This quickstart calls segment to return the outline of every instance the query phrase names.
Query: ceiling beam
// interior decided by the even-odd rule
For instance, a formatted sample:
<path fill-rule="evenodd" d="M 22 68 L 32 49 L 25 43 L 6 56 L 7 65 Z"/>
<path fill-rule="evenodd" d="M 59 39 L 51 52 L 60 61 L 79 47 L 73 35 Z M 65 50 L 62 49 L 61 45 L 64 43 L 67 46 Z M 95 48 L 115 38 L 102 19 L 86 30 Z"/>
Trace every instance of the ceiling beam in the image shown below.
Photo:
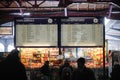
<path fill-rule="evenodd" d="M 112 27 L 113 28 L 109 28 L 117 31 L 120 31 L 120 29 L 119 29 Z"/>
<path fill-rule="evenodd" d="M 116 38 L 120 39 L 120 35 L 118 35 L 106 34 L 106 35 Z"/>

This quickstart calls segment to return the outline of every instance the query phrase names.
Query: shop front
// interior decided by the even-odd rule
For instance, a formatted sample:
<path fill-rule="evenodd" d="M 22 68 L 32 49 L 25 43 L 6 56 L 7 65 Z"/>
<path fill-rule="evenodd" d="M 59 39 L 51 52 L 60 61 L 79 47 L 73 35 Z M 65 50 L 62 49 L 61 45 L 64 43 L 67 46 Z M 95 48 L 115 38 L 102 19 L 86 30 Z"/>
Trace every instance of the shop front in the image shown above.
<path fill-rule="evenodd" d="M 86 66 L 90 68 L 95 72 L 96 78 L 101 78 L 99 77 L 103 76 L 103 49 L 98 47 L 94 47 L 96 48 L 62 48 L 61 50 L 61 54 L 59 54 L 59 49 L 57 48 L 20 48 L 21 56 L 21 60 L 24 65 L 25 65 L 27 71 L 28 70 L 31 74 L 31 79 L 33 80 L 38 78 L 39 80 L 40 78 L 40 74 L 39 69 L 43 66 L 45 61 L 49 61 L 51 63 L 49 63 L 51 71 L 51 76 L 53 76 L 55 77 L 55 74 L 57 78 L 55 79 L 59 78 L 58 72 L 59 68 L 59 67 L 65 62 L 63 61 L 67 59 L 70 63 L 70 64 L 73 68 L 77 68 L 76 60 L 80 57 L 84 57 L 86 60 Z M 106 56 L 105 59 L 105 68 L 108 69 L 108 66 L 107 55 L 104 56 Z M 60 59 L 59 56 L 62 56 Z"/>

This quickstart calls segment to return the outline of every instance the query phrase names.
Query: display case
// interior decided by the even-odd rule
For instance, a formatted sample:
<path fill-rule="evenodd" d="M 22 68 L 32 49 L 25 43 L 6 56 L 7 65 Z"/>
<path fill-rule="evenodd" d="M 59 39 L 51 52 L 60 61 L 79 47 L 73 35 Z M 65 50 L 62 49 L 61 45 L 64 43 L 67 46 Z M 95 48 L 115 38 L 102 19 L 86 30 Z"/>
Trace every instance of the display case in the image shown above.
<path fill-rule="evenodd" d="M 50 60 L 50 65 L 53 66 L 59 66 L 59 49 L 57 48 L 20 48 L 21 54 L 21 60 L 23 64 L 24 64 L 26 68 L 37 68 L 41 67 L 44 63 L 44 62 L 48 60 L 49 62 Z M 84 57 L 86 60 L 86 66 L 92 68 L 98 68 L 103 67 L 103 48 L 63 48 L 63 50 L 62 54 L 63 58 L 62 60 L 66 60 L 65 59 L 69 60 L 72 66 L 75 67 L 76 67 L 76 60 L 80 57 Z M 106 57 L 105 58 L 105 63 L 106 65 L 104 66 L 108 66 L 108 64 L 107 57 Z M 105 55 L 106 56 L 106 53 Z"/>
<path fill-rule="evenodd" d="M 20 48 L 21 54 L 21 60 L 23 64 L 24 64 L 26 68 L 39 68 L 43 65 L 45 61 L 50 61 L 50 64 L 55 64 L 55 60 L 56 62 L 59 54 L 58 52 L 58 48 Z"/>

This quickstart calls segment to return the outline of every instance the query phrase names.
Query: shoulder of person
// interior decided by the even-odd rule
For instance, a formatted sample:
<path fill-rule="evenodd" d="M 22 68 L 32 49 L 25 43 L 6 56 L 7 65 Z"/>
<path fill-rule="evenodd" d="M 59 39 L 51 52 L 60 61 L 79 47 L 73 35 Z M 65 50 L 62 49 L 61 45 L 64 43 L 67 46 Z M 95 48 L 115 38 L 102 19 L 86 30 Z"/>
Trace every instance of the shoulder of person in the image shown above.
<path fill-rule="evenodd" d="M 75 68 L 73 71 L 73 73 L 79 72 L 79 69 Z"/>
<path fill-rule="evenodd" d="M 64 69 L 62 70 L 67 70 L 72 69 L 68 66 L 66 66 L 62 68 Z"/>
<path fill-rule="evenodd" d="M 90 68 L 87 67 L 84 69 L 90 72 L 92 72 L 94 71 Z"/>
<path fill-rule="evenodd" d="M 61 70 L 64 72 L 72 72 L 72 71 L 71 67 L 67 66 L 66 66 Z"/>

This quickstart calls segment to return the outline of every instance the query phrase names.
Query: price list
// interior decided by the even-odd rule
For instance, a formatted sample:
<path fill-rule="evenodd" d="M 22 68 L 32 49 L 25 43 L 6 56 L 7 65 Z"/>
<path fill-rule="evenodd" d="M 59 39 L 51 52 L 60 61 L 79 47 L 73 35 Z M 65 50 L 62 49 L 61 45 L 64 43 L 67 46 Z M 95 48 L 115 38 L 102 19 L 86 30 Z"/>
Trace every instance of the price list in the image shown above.
<path fill-rule="evenodd" d="M 102 46 L 103 44 L 103 25 L 101 24 L 63 24 L 61 28 L 61 32 L 62 30 L 61 35 L 61 40 L 62 46 Z"/>
<path fill-rule="evenodd" d="M 50 25 L 46 24 L 48 25 L 44 24 L 37 25 L 30 24 L 26 25 L 17 25 L 16 28 L 16 46 L 57 46 L 57 25 L 53 24 L 48 24 Z"/>

